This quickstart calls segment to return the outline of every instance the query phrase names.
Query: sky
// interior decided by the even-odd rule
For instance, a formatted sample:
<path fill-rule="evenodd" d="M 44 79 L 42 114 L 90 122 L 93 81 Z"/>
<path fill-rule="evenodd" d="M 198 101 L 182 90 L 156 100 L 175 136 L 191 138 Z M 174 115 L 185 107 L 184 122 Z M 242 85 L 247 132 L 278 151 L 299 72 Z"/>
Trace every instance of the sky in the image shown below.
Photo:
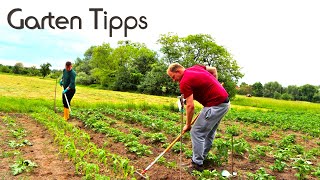
<path fill-rule="evenodd" d="M 0 3 L 0 64 L 13 65 L 18 62 L 22 62 L 25 67 L 38 66 L 49 61 L 53 69 L 63 69 L 66 61 L 74 62 L 77 57 L 82 58 L 84 53 L 90 46 L 110 43 L 112 47 L 116 47 L 116 43 L 120 40 L 130 40 L 134 42 L 144 43 L 151 49 L 159 52 L 160 46 L 156 43 L 161 34 L 174 33 L 181 37 L 193 34 L 210 34 L 218 45 L 225 47 L 233 56 L 239 65 L 244 77 L 238 81 L 250 84 L 257 82 L 265 83 L 277 80 L 282 86 L 295 85 L 301 86 L 305 84 L 320 85 L 320 55 L 319 51 L 320 35 L 320 13 L 319 9 L 320 3 L 315 0 L 203 0 L 196 1 L 186 0 L 164 0 L 160 1 L 132 0 L 79 1 L 69 0 L 42 1 L 34 0 L 25 1 L 13 0 L 5 0 Z M 24 29 L 15 29 L 8 24 L 8 13 L 15 8 L 19 8 L 23 10 L 15 12 L 11 17 L 12 24 L 18 26 L 21 19 L 25 22 L 28 17 L 33 16 L 41 23 L 42 18 L 49 15 L 49 11 L 54 17 L 52 23 L 55 29 L 50 28 L 47 19 L 44 24 L 45 29 L 28 29 L 25 25 Z M 111 38 L 109 28 L 111 19 L 118 15 L 123 21 L 131 15 L 137 19 L 138 24 L 143 25 L 138 19 L 144 15 L 147 28 L 143 29 L 138 27 L 127 30 L 127 37 L 124 37 L 124 25 L 120 28 L 113 31 Z M 75 15 L 81 18 L 82 26 L 79 30 L 77 22 L 74 29 L 70 29 L 70 25 L 66 24 L 64 30 L 58 29 L 54 22 L 59 16 L 63 16 L 69 20 Z M 94 13 L 88 8 L 102 8 L 106 15 L 101 12 L 98 13 L 98 29 L 94 29 Z M 133 26 L 133 19 L 127 21 L 129 26 Z M 120 21 L 114 21 L 114 26 L 118 26 Z M 106 17 L 107 30 L 103 25 Z M 29 26 L 34 25 L 34 21 L 30 20 Z"/>

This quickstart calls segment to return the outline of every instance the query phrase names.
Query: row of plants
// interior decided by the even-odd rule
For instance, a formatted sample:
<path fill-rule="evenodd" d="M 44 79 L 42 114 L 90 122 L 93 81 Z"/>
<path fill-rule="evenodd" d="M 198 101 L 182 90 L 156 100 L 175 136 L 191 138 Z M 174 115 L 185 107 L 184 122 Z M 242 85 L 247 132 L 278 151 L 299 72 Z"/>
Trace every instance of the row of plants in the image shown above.
<path fill-rule="evenodd" d="M 144 132 L 140 129 L 136 128 L 129 128 L 129 132 L 132 134 L 128 134 L 117 129 L 112 127 L 111 126 L 117 123 L 115 120 L 102 114 L 96 110 L 85 110 L 78 110 L 73 113 L 77 118 L 84 122 L 85 126 L 90 128 L 95 131 L 105 134 L 109 137 L 113 137 L 113 142 L 121 142 L 125 144 L 125 146 L 129 148 L 129 152 L 135 152 L 139 156 L 144 155 L 148 155 L 152 153 L 149 149 L 151 147 L 139 143 L 139 137 L 149 140 L 149 142 L 153 144 L 157 144 L 161 143 L 164 148 L 168 145 L 167 140 L 168 138 L 162 133 Z M 171 148 L 174 152 L 178 152 L 178 148 L 180 148 L 179 142 Z M 131 149 L 136 149 L 133 151 Z M 123 121 L 127 122 L 126 120 Z"/>
<path fill-rule="evenodd" d="M 291 141 L 293 136 L 289 135 L 280 140 L 276 145 L 270 144 L 266 146 L 262 146 L 258 145 L 253 147 L 247 142 L 242 138 L 234 140 L 233 144 L 234 156 L 241 159 L 248 159 L 249 162 L 254 163 L 261 166 L 255 173 L 250 172 L 246 172 L 240 171 L 238 175 L 241 177 L 245 176 L 250 179 L 275 179 L 275 177 L 267 173 L 266 169 L 268 169 L 275 173 L 281 173 L 286 171 L 290 169 L 295 169 L 296 172 L 295 175 L 297 179 L 320 178 L 320 164 L 317 165 L 312 162 L 316 162 L 320 155 L 320 149 L 315 149 L 308 151 L 304 151 L 303 147 L 299 145 L 294 145 L 295 141 Z M 229 139 L 225 140 L 221 138 L 217 138 L 214 142 L 212 149 L 208 155 L 207 160 L 211 161 L 214 164 L 219 167 L 223 166 L 227 166 L 230 159 L 228 151 L 230 152 L 231 144 L 231 140 Z M 212 171 L 206 170 L 202 172 L 194 172 L 192 173 L 200 179 L 211 179 L 209 178 L 225 179 L 215 170 Z M 267 165 L 263 160 L 268 156 L 274 159 L 273 164 Z"/>
<path fill-rule="evenodd" d="M 165 142 L 167 142 L 167 137 L 163 133 L 145 132 L 139 128 L 133 127 L 133 124 L 128 124 L 122 119 L 118 120 L 101 113 L 102 109 L 79 109 L 72 112 L 74 116 L 75 114 L 76 119 L 83 121 L 85 126 L 99 133 L 106 134 L 107 137 L 111 137 L 114 143 L 120 142 L 124 144 L 129 152 L 133 152 L 138 156 L 147 156 L 152 153 L 149 149 L 150 146 L 147 146 L 138 142 L 144 139 L 148 141 L 142 141 L 145 143 L 151 143 L 154 148 L 159 148 L 159 145 L 165 149 L 169 144 Z M 175 161 L 170 161 L 163 157 L 161 157 L 157 163 L 171 169 L 175 169 L 179 167 Z M 172 151 L 178 153 L 180 152 L 180 147 L 179 142 L 172 147 Z M 192 155 L 192 151 L 190 149 L 190 156 Z M 141 147 L 148 147 L 146 152 L 146 148 Z"/>
<path fill-rule="evenodd" d="M 47 128 L 54 137 L 54 141 L 59 147 L 60 153 L 65 155 L 75 164 L 76 172 L 77 174 L 81 175 L 86 179 L 110 179 L 114 178 L 121 179 L 134 179 L 134 167 L 129 165 L 130 162 L 129 159 L 121 157 L 120 155 L 110 153 L 104 149 L 98 148 L 95 144 L 90 141 L 90 135 L 84 132 L 78 128 L 71 124 L 63 120 L 63 118 L 56 114 L 46 108 L 42 108 L 40 112 L 36 112 L 32 113 L 32 117 L 38 122 Z"/>
<path fill-rule="evenodd" d="M 26 139 L 27 133 L 27 131 L 22 127 L 20 127 L 14 118 L 8 115 L 4 115 L 1 119 L 4 124 L 5 124 L 6 130 L 10 134 L 11 138 L 6 142 L 8 147 L 9 147 L 13 150 L 7 151 L 5 151 L 1 152 L 1 154 L 0 158 L 6 158 L 10 157 L 14 159 L 15 159 L 14 164 L 10 165 L 10 167 L 11 171 L 14 176 L 18 175 L 24 172 L 31 172 L 35 168 L 39 166 L 33 161 L 28 159 L 24 159 L 23 155 L 21 152 L 22 148 L 26 146 L 32 146 L 32 143 L 28 140 Z"/>
<path fill-rule="evenodd" d="M 111 127 L 110 123 L 111 124 L 115 123 L 113 119 L 107 117 L 100 113 L 96 111 L 84 110 L 80 111 L 76 111 L 75 110 L 74 115 L 85 124 L 85 126 L 90 128 L 97 132 L 105 134 L 109 137 L 112 137 L 114 142 L 119 142 L 124 143 L 124 144 L 129 152 L 132 152 L 138 155 L 138 156 L 142 156 L 152 154 L 150 147 L 139 143 L 139 138 L 133 134 L 129 134 L 122 132 L 116 128 Z"/>
<path fill-rule="evenodd" d="M 225 118 L 230 120 L 234 120 L 244 122 L 256 123 L 267 126 L 273 126 L 279 128 L 283 130 L 290 130 L 302 132 L 310 135 L 316 137 L 320 137 L 320 123 L 319 118 L 320 120 L 320 114 L 309 113 L 305 112 L 297 112 L 289 111 L 291 112 L 272 111 L 264 112 L 255 110 L 245 109 L 241 109 L 231 108 L 227 114 Z"/>
<path fill-rule="evenodd" d="M 247 108 L 239 108 L 235 107 L 230 109 L 225 118 L 229 120 L 234 120 L 244 122 L 257 123 L 262 125 L 271 126 L 275 128 L 279 128 L 283 130 L 292 130 L 302 132 L 310 135 L 316 137 L 320 137 L 320 128 L 316 128 L 320 126 L 320 115 L 314 111 L 302 111 L 298 109 L 297 111 L 291 110 L 293 111 L 275 110 L 271 109 L 266 111 Z M 180 122 L 179 113 L 177 113 L 177 109 L 173 107 L 169 108 L 157 108 L 145 107 L 147 108 L 137 107 L 132 108 L 126 106 L 122 106 L 114 107 L 110 106 L 106 106 L 102 108 L 105 113 L 111 115 L 115 115 L 121 116 L 115 118 L 124 118 L 128 121 L 134 123 L 141 122 L 146 121 L 152 119 L 153 124 L 148 124 L 145 122 L 145 127 L 149 127 L 156 131 L 163 128 L 163 121 L 170 122 L 173 124 L 167 124 L 171 128 L 175 121 L 178 127 Z M 176 128 L 175 130 L 166 130 L 171 132 L 174 134 L 179 133 L 180 129 Z M 139 120 L 140 117 L 143 120 Z"/>
<path fill-rule="evenodd" d="M 171 135 L 175 135 L 179 134 L 181 130 L 180 128 L 175 121 L 168 121 L 164 119 L 159 118 L 157 119 L 153 119 L 152 117 L 145 115 L 139 111 L 130 111 L 123 109 L 114 109 L 107 107 L 105 108 L 101 108 L 91 109 L 91 111 L 98 112 L 100 112 L 106 115 L 111 116 L 118 120 L 121 120 L 126 123 L 132 124 L 136 124 L 136 123 L 140 124 L 144 127 L 150 129 L 150 131 L 155 132 L 159 132 L 163 131 Z"/>
<path fill-rule="evenodd" d="M 300 144 L 297 144 L 297 136 L 294 134 L 287 134 L 282 137 L 278 142 L 272 139 L 268 141 L 268 145 L 265 146 L 257 145 L 249 150 L 248 157 L 249 162 L 258 163 L 263 157 L 270 156 L 274 159 L 274 164 L 269 166 L 272 171 L 279 172 L 284 172 L 285 169 L 292 168 L 297 170 L 296 176 L 300 179 L 304 179 L 308 175 L 312 175 L 318 177 L 320 172 L 319 169 L 320 164 L 317 165 L 315 164 L 320 155 L 320 142 L 317 142 L 318 147 L 312 148 L 308 150 Z M 234 136 L 238 136 L 242 134 L 242 137 L 249 136 L 253 141 L 260 142 L 273 133 L 270 128 L 266 131 L 261 130 L 261 126 L 259 131 L 252 131 L 248 135 L 241 130 L 238 126 L 231 126 L 226 128 L 226 133 L 230 134 Z M 306 135 L 302 137 L 305 141 L 305 145 L 312 137 Z M 258 172 L 263 173 L 262 169 Z"/>

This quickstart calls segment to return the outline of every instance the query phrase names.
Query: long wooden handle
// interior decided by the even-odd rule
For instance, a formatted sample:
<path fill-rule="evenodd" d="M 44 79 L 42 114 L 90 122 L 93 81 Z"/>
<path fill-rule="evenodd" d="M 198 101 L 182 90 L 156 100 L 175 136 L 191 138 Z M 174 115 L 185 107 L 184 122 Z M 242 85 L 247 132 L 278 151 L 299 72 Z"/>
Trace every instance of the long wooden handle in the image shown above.
<path fill-rule="evenodd" d="M 171 148 L 181 137 L 185 132 L 183 132 L 167 147 L 151 164 L 150 164 L 146 169 L 141 172 L 142 175 L 146 173 L 146 171 L 150 169 L 152 165 L 156 163 L 159 158 L 163 156 L 166 152 L 168 152 Z M 192 120 L 191 125 L 195 123 L 194 122 L 198 119 L 199 114 Z"/>
<path fill-rule="evenodd" d="M 165 152 L 169 151 L 174 144 L 181 138 L 181 135 L 182 137 L 185 132 L 182 132 L 170 145 L 166 148 Z M 199 115 L 199 114 L 192 120 L 191 124 L 192 126 L 197 119 Z"/>

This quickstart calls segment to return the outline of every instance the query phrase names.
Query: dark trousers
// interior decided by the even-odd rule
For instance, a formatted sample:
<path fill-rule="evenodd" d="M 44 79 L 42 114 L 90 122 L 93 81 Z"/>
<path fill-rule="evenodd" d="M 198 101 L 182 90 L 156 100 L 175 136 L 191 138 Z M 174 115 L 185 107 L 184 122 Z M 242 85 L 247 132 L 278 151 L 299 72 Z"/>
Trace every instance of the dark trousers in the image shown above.
<path fill-rule="evenodd" d="M 66 94 L 70 107 L 71 105 L 71 101 L 76 91 L 75 89 L 71 89 L 67 91 Z M 65 108 L 68 108 L 68 105 L 66 101 L 65 96 L 66 95 L 62 94 L 62 98 L 63 102 Z"/>

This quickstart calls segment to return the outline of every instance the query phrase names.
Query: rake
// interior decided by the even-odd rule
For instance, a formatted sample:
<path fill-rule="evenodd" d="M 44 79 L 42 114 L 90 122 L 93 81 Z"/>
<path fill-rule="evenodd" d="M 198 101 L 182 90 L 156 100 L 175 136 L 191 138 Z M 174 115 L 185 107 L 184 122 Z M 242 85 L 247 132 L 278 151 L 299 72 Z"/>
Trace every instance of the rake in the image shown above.
<path fill-rule="evenodd" d="M 185 132 L 182 132 L 167 148 L 156 158 L 155 159 L 149 166 L 140 172 L 136 171 L 137 174 L 146 179 L 148 178 L 144 175 L 158 160 L 158 159 L 162 157 L 165 153 L 169 151 L 172 147 L 182 136 Z M 199 114 L 192 120 L 191 125 L 194 124 L 194 123 L 197 119 L 199 115 Z"/>

